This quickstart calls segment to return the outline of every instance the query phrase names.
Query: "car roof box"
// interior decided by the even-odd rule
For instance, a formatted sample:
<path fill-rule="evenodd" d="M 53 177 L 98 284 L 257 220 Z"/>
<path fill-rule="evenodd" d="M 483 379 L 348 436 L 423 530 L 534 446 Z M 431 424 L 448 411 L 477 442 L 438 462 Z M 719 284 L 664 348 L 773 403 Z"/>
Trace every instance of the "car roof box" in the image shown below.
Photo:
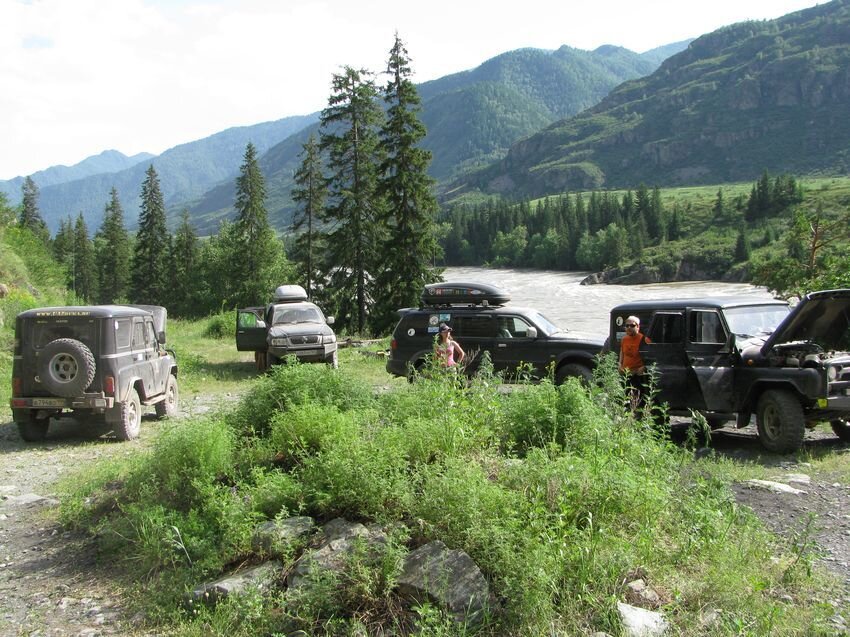
<path fill-rule="evenodd" d="M 483 283 L 451 282 L 442 282 L 425 285 L 421 298 L 423 305 L 485 305 L 500 306 L 510 301 L 510 295 L 507 291 L 492 285 Z"/>
<path fill-rule="evenodd" d="M 273 298 L 273 301 L 277 303 L 284 302 L 293 302 L 306 301 L 308 297 L 306 292 L 302 286 L 298 285 L 283 285 L 276 288 Z"/>

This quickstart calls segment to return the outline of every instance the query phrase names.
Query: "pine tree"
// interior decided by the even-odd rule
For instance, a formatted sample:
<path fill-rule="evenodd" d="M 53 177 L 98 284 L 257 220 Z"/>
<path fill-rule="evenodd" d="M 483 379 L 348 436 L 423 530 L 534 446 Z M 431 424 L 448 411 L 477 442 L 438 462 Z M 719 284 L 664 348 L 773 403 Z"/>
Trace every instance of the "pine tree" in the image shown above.
<path fill-rule="evenodd" d="M 187 317 L 199 315 L 196 303 L 198 292 L 199 243 L 197 235 L 189 220 L 188 210 L 184 210 L 181 217 L 181 223 L 174 236 L 169 260 L 172 268 L 172 283 L 169 307 L 176 316 Z"/>
<path fill-rule="evenodd" d="M 384 245 L 384 233 L 379 223 L 383 218 L 382 203 L 377 192 L 377 175 L 380 162 L 378 131 L 383 114 L 376 101 L 377 92 L 369 71 L 345 67 L 342 74 L 334 75 L 328 106 L 321 114 L 321 148 L 328 151 L 329 199 L 322 218 L 328 227 L 325 272 L 329 291 L 333 291 L 328 300 L 333 305 L 342 326 L 363 334 L 367 326 L 367 308 L 370 303 L 371 284 L 380 246 Z"/>
<path fill-rule="evenodd" d="M 0 192 L 0 229 L 8 227 L 14 223 L 17 216 L 14 208 L 9 204 L 8 197 L 5 192 Z"/>
<path fill-rule="evenodd" d="M 27 176 L 22 186 L 22 192 L 23 198 L 19 220 L 19 226 L 26 228 L 45 243 L 49 243 L 49 233 L 46 224 L 41 215 L 38 206 L 39 189 L 31 177 Z"/>
<path fill-rule="evenodd" d="M 235 206 L 237 215 L 234 225 L 235 230 L 231 276 L 237 279 L 235 295 L 231 300 L 236 306 L 255 305 L 268 299 L 277 285 L 290 275 L 290 267 L 286 259 L 281 242 L 276 237 L 269 224 L 265 201 L 266 193 L 264 176 L 259 166 L 256 149 L 250 141 L 246 147 L 242 165 L 236 181 L 236 199 Z"/>
<path fill-rule="evenodd" d="M 735 248 L 735 255 L 734 257 L 736 262 L 740 262 L 749 261 L 752 251 L 751 243 L 747 234 L 745 227 L 740 227 Z"/>
<path fill-rule="evenodd" d="M 113 186 L 110 195 L 110 201 L 105 207 L 103 222 L 95 237 L 95 250 L 96 268 L 98 276 L 99 302 L 106 304 L 122 302 L 127 299 L 130 278 L 131 250 L 129 235 L 124 225 L 124 215 L 117 191 Z"/>
<path fill-rule="evenodd" d="M 167 230 L 165 208 L 157 174 L 151 163 L 141 189 L 141 207 L 133 257 L 130 288 L 133 303 L 162 305 L 168 296 L 169 278 L 167 259 L 170 240 Z"/>
<path fill-rule="evenodd" d="M 312 297 L 313 282 L 315 275 L 315 265 L 314 254 L 317 247 L 318 228 L 317 223 L 327 196 L 327 183 L 322 172 L 322 163 L 319 149 L 315 136 L 311 134 L 304 146 L 301 154 L 302 162 L 294 176 L 296 186 L 291 193 L 292 200 L 300 206 L 293 215 L 292 230 L 300 233 L 295 242 L 297 260 L 302 270 L 302 276 L 308 296 Z"/>
<path fill-rule="evenodd" d="M 94 248 L 88 234 L 88 230 L 82 212 L 78 216 L 74 230 L 74 255 L 73 288 L 77 296 L 87 302 L 91 302 L 97 298 L 97 272 L 95 262 Z"/>
<path fill-rule="evenodd" d="M 75 262 L 74 264 L 75 243 L 74 224 L 70 216 L 60 220 L 59 228 L 53 240 L 52 244 L 53 255 L 55 260 L 64 267 L 66 273 L 64 284 L 67 288 L 74 289 L 74 280 Z"/>
<path fill-rule="evenodd" d="M 432 265 L 440 254 L 435 235 L 434 219 L 438 207 L 432 192 L 434 181 L 427 173 L 432 153 L 419 147 L 427 132 L 418 116 L 421 109 L 421 101 L 411 77 L 412 73 L 408 53 L 397 34 L 388 58 L 387 73 L 391 78 L 384 90 L 384 100 L 387 107 L 387 118 L 380 132 L 380 138 L 384 156 L 380 169 L 378 193 L 386 202 L 385 222 L 388 232 L 377 277 L 378 300 L 371 327 L 380 334 L 391 328 L 396 319 L 396 309 L 416 304 L 424 285 L 437 279 L 439 271 Z"/>

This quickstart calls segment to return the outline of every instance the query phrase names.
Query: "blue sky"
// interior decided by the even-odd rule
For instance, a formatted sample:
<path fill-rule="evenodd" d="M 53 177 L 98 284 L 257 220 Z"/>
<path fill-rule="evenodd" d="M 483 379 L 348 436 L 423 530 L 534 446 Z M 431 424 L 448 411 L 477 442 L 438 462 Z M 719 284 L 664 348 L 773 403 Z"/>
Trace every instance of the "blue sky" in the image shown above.
<path fill-rule="evenodd" d="M 391 0 L 0 0 L 0 180 L 29 174 L 56 164 L 71 165 L 109 148 L 131 155 L 142 151 L 156 153 L 228 128 L 318 111 L 326 105 L 332 75 L 346 65 L 381 72 L 396 30 L 408 47 L 417 83 L 471 68 L 500 53 L 523 47 L 554 49 L 564 44 L 584 50 L 611 43 L 639 52 L 706 33 L 722 26 L 748 19 L 770 19 L 819 3 L 815 0 L 641 0 L 528 0 L 521 2 L 498 0 L 432 0 L 424 4 Z"/>

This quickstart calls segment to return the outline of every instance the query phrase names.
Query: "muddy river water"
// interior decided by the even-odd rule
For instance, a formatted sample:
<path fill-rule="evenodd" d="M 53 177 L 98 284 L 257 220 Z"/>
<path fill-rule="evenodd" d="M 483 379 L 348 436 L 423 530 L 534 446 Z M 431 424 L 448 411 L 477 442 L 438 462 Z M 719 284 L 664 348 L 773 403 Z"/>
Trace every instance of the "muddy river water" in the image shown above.
<path fill-rule="evenodd" d="M 744 284 L 709 281 L 622 286 L 614 285 L 579 285 L 588 273 L 522 269 L 498 269 L 478 267 L 452 267 L 445 270 L 444 277 L 446 281 L 489 283 L 504 288 L 511 293 L 513 304 L 531 307 L 539 310 L 560 327 L 590 335 L 605 336 L 607 331 L 607 317 L 611 308 L 621 303 L 647 299 L 662 299 L 710 296 L 749 296 L 755 299 L 769 299 L 773 298 L 765 288 Z"/>

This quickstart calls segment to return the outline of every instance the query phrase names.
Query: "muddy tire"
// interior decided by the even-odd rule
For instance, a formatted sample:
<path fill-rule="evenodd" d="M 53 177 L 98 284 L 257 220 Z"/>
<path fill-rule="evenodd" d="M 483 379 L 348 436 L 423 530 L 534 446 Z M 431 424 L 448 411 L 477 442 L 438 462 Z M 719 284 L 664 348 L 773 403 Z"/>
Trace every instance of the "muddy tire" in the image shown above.
<path fill-rule="evenodd" d="M 561 385 L 565 382 L 567 378 L 573 377 L 577 377 L 583 385 L 590 385 L 593 378 L 593 374 L 591 369 L 585 365 L 574 363 L 568 363 L 561 366 L 557 371 L 555 377 L 555 385 Z"/>
<path fill-rule="evenodd" d="M 174 417 L 177 414 L 179 405 L 179 395 L 177 381 L 176 377 L 171 373 L 166 384 L 165 395 L 165 400 L 155 404 L 155 408 L 157 419 L 161 420 Z"/>
<path fill-rule="evenodd" d="M 767 450 L 778 453 L 788 453 L 798 450 L 802 445 L 805 433 L 805 422 L 801 405 L 798 399 L 790 391 L 780 390 L 768 390 L 763 393 L 758 402 L 757 409 L 757 429 L 760 442 Z"/>
<path fill-rule="evenodd" d="M 841 420 L 834 420 L 830 423 L 833 430 L 837 437 L 844 442 L 850 442 L 850 419 L 845 419 Z"/>
<path fill-rule="evenodd" d="M 90 349 L 85 344 L 75 339 L 61 338 L 50 342 L 44 348 L 39 358 L 38 371 L 43 384 L 53 394 L 63 397 L 73 397 L 81 395 L 91 384 L 95 377 L 96 367 L 95 359 Z"/>
<path fill-rule="evenodd" d="M 21 439 L 27 442 L 40 442 L 45 440 L 49 426 L 49 418 L 35 418 L 33 417 L 25 421 L 20 421 L 16 422 Z"/>
<path fill-rule="evenodd" d="M 278 357 L 270 353 L 265 353 L 266 363 L 266 370 L 270 370 L 273 366 L 278 364 L 281 361 Z"/>
<path fill-rule="evenodd" d="M 119 440 L 127 441 L 133 440 L 139 437 L 141 425 L 141 403 L 137 392 L 135 388 L 131 388 L 127 399 L 119 404 L 120 414 L 120 421 L 115 425 L 114 432 L 116 436 Z"/>

